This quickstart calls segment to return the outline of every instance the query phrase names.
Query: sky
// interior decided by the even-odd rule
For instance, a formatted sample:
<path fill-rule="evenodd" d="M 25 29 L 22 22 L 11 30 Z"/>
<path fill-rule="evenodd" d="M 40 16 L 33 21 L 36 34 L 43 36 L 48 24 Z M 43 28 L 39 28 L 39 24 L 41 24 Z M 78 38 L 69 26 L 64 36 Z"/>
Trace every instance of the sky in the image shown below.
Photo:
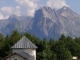
<path fill-rule="evenodd" d="M 64 6 L 66 6 L 70 8 L 75 12 L 79 14 L 80 14 L 80 0 L 0 0 L 0 19 L 7 19 L 10 15 L 14 14 L 20 16 L 22 15 L 27 16 L 34 16 L 35 10 L 36 10 L 44 6 L 47 6 L 55 9 L 59 9 L 63 7 Z"/>

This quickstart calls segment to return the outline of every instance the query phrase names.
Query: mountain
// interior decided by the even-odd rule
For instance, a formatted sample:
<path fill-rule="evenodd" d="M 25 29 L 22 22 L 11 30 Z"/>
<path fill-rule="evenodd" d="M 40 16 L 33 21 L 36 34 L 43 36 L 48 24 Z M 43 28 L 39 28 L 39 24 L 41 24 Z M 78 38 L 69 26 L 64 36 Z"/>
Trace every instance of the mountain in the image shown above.
<path fill-rule="evenodd" d="M 69 8 L 68 7 L 64 7 L 58 10 L 58 14 L 61 20 L 60 19 L 62 26 L 62 28 L 60 32 L 62 33 L 60 34 L 65 34 L 67 36 L 72 36 L 73 38 L 76 37 L 80 37 L 80 15 L 74 12 Z"/>
<path fill-rule="evenodd" d="M 12 15 L 6 20 L 0 20 L 1 21 L 6 21 L 2 24 L 5 24 L 7 20 L 8 23 L 3 27 L 0 25 L 1 29 L 0 32 L 1 30 L 1 34 L 2 32 L 4 36 L 7 34 L 11 34 L 13 30 L 17 29 L 19 32 L 25 32 L 32 28 L 33 20 L 32 19 L 33 17 L 20 16 L 17 16 L 13 14 L 14 15 Z"/>
<path fill-rule="evenodd" d="M 69 36 L 73 37 L 73 38 L 77 36 L 78 38 L 80 35 L 80 15 L 79 15 L 71 10 L 69 7 L 64 7 L 66 6 L 62 7 L 62 8 L 58 10 L 52 9 L 49 7 L 44 7 L 36 11 L 35 14 L 33 25 L 33 27 L 31 31 L 29 31 L 37 36 L 41 37 L 39 38 L 45 38 L 43 37 L 50 38 L 51 37 L 55 39 L 59 38 L 61 35 L 62 34 L 66 35 L 64 36 Z"/>
<path fill-rule="evenodd" d="M 60 34 L 64 34 L 66 36 L 70 36 L 74 38 L 75 37 L 80 37 L 80 15 L 75 12 L 73 12 L 70 8 L 65 6 L 58 10 L 53 9 L 49 7 L 44 6 L 44 7 L 41 8 L 35 11 L 35 13 L 34 17 L 30 17 L 22 16 L 11 15 L 7 20 L 0 20 L 0 32 L 2 32 L 5 36 L 8 32 L 9 34 L 15 29 L 19 30 L 19 32 L 25 32 L 27 31 L 42 39 L 44 38 L 44 37 L 48 39 L 51 38 L 57 39 L 62 35 Z"/>
<path fill-rule="evenodd" d="M 60 25 L 61 25 L 59 21 L 58 22 L 59 19 L 57 15 L 57 11 L 53 9 L 52 9 L 49 7 L 44 7 L 40 9 L 35 12 L 35 17 L 32 19 L 34 19 L 33 26 L 32 30 L 30 32 L 36 35 L 37 36 L 41 37 L 39 38 L 44 38 L 44 37 L 48 38 L 52 37 L 55 38 L 53 37 L 58 38 L 59 37 L 58 33 L 59 32 L 55 30 L 58 29 L 60 29 Z"/>

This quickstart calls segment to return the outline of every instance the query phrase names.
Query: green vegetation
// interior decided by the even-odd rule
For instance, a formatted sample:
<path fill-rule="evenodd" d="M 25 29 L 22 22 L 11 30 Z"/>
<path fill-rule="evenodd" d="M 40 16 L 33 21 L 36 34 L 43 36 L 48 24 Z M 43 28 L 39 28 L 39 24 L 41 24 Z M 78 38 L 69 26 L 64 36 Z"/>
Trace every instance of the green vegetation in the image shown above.
<path fill-rule="evenodd" d="M 80 38 L 77 38 L 77 37 L 74 39 L 72 39 L 72 38 L 68 36 L 69 37 L 65 37 L 63 34 L 59 39 L 60 40 L 55 40 L 51 38 L 49 39 L 51 40 L 47 40 L 45 37 L 43 40 L 41 40 L 35 36 L 28 33 L 22 34 L 24 35 L 20 34 L 17 30 L 14 30 L 11 35 L 6 35 L 6 37 L 2 37 L 4 36 L 0 33 L 0 60 L 6 56 L 10 54 L 11 54 L 12 50 L 11 52 L 11 46 L 13 46 L 18 40 L 24 36 L 25 36 L 29 39 L 38 47 L 37 52 L 37 60 L 72 60 L 72 56 L 78 56 L 79 59 L 80 57 Z"/>

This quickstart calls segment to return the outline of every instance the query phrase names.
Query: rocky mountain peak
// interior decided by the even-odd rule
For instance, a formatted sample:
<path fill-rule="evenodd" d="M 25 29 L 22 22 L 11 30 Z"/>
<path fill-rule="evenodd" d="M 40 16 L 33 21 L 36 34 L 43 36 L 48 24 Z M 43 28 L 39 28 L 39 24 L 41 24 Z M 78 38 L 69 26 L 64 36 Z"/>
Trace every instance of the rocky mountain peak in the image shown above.
<path fill-rule="evenodd" d="M 69 9 L 69 7 L 64 6 L 61 8 L 65 10 Z"/>
<path fill-rule="evenodd" d="M 41 8 L 35 12 L 35 16 L 40 16 L 49 17 L 51 13 L 52 15 L 56 10 L 49 7 L 48 7 L 45 6 Z M 52 14 L 52 12 L 53 12 L 53 13 Z"/>
<path fill-rule="evenodd" d="M 73 13 L 73 12 L 69 7 L 63 6 L 62 8 L 58 10 L 59 15 L 60 14 L 64 12 L 69 13 Z"/>
<path fill-rule="evenodd" d="M 43 6 L 45 7 L 39 8 L 41 9 L 36 10 L 34 17 L 30 18 L 32 17 L 20 16 L 13 15 L 8 18 L 8 22 L 6 25 L 7 20 L 1 24 L 0 25 L 1 26 L 0 31 L 4 34 L 9 33 L 10 35 L 10 31 L 11 33 L 13 29 L 16 29 L 20 31 L 21 32 L 26 32 L 27 31 L 42 39 L 42 38 L 46 37 L 44 38 L 51 38 L 58 39 L 62 33 L 63 34 L 66 36 L 76 37 L 80 37 L 80 15 L 75 13 L 76 12 L 73 12 L 70 8 L 65 6 L 58 10 L 53 9 L 49 7 Z M 5 26 L 2 25 L 5 24 Z"/>
<path fill-rule="evenodd" d="M 14 14 L 12 14 L 12 16 L 11 14 L 9 18 L 13 18 L 18 16 Z"/>
<path fill-rule="evenodd" d="M 63 16 L 66 17 L 72 17 L 73 18 L 72 14 L 73 15 L 77 14 L 76 13 L 72 11 L 69 7 L 63 6 L 61 9 L 57 10 L 57 12 L 58 14 Z"/>

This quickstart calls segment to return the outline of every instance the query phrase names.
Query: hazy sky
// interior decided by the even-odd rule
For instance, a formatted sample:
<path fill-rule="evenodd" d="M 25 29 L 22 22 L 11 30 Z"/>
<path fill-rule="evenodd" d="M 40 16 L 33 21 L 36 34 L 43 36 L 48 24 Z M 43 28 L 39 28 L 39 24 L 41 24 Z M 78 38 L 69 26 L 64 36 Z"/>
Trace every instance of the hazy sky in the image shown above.
<path fill-rule="evenodd" d="M 30 16 L 34 16 L 35 10 L 41 8 L 39 7 L 47 6 L 53 8 L 58 9 L 64 6 L 70 7 L 73 11 L 78 13 L 79 15 L 80 13 L 80 0 L 0 0 L 1 1 L 0 4 L 0 19 L 5 19 L 9 17 L 10 15 L 14 14 L 20 16 L 21 15 Z"/>

